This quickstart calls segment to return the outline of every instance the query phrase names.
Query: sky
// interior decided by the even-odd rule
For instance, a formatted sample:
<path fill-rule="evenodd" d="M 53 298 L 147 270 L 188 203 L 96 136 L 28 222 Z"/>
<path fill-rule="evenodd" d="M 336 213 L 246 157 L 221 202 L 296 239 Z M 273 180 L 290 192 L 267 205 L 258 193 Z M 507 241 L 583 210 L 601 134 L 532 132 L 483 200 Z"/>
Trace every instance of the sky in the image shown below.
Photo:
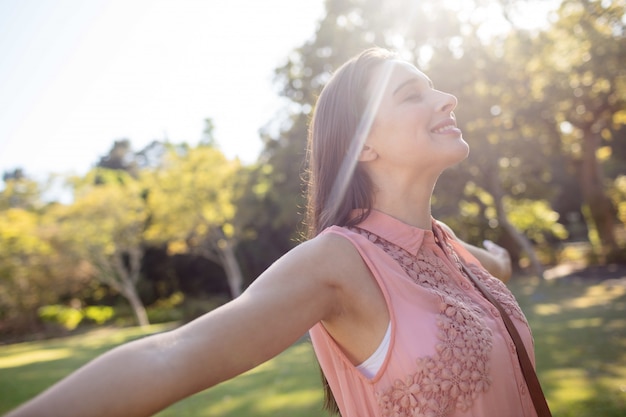
<path fill-rule="evenodd" d="M 201 138 L 206 117 L 213 119 L 218 145 L 229 158 L 239 157 L 245 163 L 253 162 L 262 148 L 258 131 L 278 115 L 284 105 L 272 80 L 274 69 L 284 63 L 289 53 L 312 37 L 324 10 L 321 0 L 0 0 L 0 173 L 22 167 L 28 176 L 41 179 L 51 173 L 84 174 L 108 152 L 115 140 L 128 138 L 136 151 L 156 139 L 195 144 Z"/>

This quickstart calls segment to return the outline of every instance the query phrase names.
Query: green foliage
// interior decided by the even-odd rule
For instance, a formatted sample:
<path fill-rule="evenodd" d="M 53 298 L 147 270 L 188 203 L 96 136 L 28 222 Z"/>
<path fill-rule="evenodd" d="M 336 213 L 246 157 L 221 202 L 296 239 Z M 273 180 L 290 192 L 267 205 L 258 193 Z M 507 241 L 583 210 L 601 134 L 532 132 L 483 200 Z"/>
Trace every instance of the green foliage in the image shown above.
<path fill-rule="evenodd" d="M 509 197 L 505 197 L 504 203 L 510 221 L 521 231 L 536 243 L 545 243 L 547 235 L 563 240 L 568 237 L 568 233 L 564 226 L 558 222 L 559 214 L 551 209 L 548 202 L 543 200 L 515 200 Z"/>
<path fill-rule="evenodd" d="M 45 215 L 22 208 L 10 208 L 0 211 L 0 319 L 3 323 L 3 330 L 10 333 L 32 331 L 36 324 L 37 319 L 36 310 L 41 306 L 58 302 L 60 296 L 78 291 L 83 288 L 85 283 L 84 266 L 81 262 L 72 262 L 68 257 L 56 240 L 56 228 L 47 226 Z"/>
<path fill-rule="evenodd" d="M 590 208 L 587 204 L 582 206 L 581 210 L 588 226 L 588 240 L 591 245 L 593 253 L 596 257 L 601 251 L 601 241 L 599 233 L 597 228 L 593 220 Z"/>
<path fill-rule="evenodd" d="M 29 180 L 17 172 L 10 176 L 5 175 L 5 187 L 0 193 L 0 317 L 2 333 L 11 334 L 31 332 L 38 326 L 37 309 L 43 305 L 58 303 L 61 297 L 71 295 L 83 289 L 86 281 L 85 266 L 82 262 L 72 262 L 66 254 L 65 247 L 59 244 L 57 237 L 57 225 L 49 221 L 48 211 L 53 205 L 44 206 L 41 202 L 41 194 L 43 190 L 36 182 Z"/>
<path fill-rule="evenodd" d="M 620 115 L 626 104 L 626 70 L 623 65 L 626 55 L 625 18 L 626 4 L 619 2 L 564 0 L 557 13 L 558 19 L 537 38 L 537 52 L 529 62 L 534 68 L 531 81 L 532 88 L 544 111 L 552 117 L 554 129 L 560 138 L 560 152 L 572 161 L 580 184 L 581 193 L 588 211 L 586 215 L 587 223 L 597 234 L 596 253 L 601 257 L 612 256 L 619 251 L 614 232 L 615 215 L 613 205 L 607 194 L 607 183 L 603 166 L 611 165 L 612 148 L 617 147 L 618 137 L 625 135 Z"/>
<path fill-rule="evenodd" d="M 143 251 L 145 226 L 148 218 L 148 211 L 144 200 L 142 184 L 125 171 L 96 168 L 87 174 L 85 178 L 75 182 L 75 201 L 69 205 L 57 205 L 50 210 L 50 216 L 58 226 L 63 245 L 78 259 L 88 262 L 91 267 L 91 276 L 112 288 L 128 300 L 140 324 L 147 325 L 147 318 L 136 288 L 139 279 Z"/>
<path fill-rule="evenodd" d="M 100 159 L 97 165 L 98 167 L 107 169 L 111 172 L 119 172 L 124 171 L 135 177 L 138 172 L 138 163 L 132 150 L 130 140 L 126 139 L 121 140 L 116 140 L 108 154 Z"/>
<path fill-rule="evenodd" d="M 2 247 L 7 250 L 11 250 L 25 255 L 30 254 L 50 254 L 51 249 L 47 242 L 41 239 L 39 228 L 39 216 L 35 213 L 19 208 L 12 208 L 7 210 L 0 212 L 0 239 L 2 239 Z"/>
<path fill-rule="evenodd" d="M 214 228 L 220 228 L 227 238 L 232 238 L 235 233 L 233 222 L 236 211 L 234 200 L 236 191 L 236 175 L 240 167 L 239 161 L 228 161 L 221 151 L 211 146 L 203 145 L 195 148 L 184 146 L 171 148 L 161 169 L 144 173 L 144 181 L 148 188 L 147 201 L 150 211 L 150 223 L 145 235 L 148 241 L 156 243 L 169 242 L 171 253 L 186 252 L 202 245 L 207 237 L 218 240 L 222 237 L 210 235 Z"/>
<path fill-rule="evenodd" d="M 327 0 L 327 14 L 320 23 L 314 37 L 290 54 L 286 65 L 277 69 L 277 81 L 284 96 L 294 104 L 280 134 L 266 138 L 264 157 L 273 167 L 270 190 L 279 190 L 277 195 L 268 194 L 264 202 L 267 211 L 286 219 L 285 224 L 297 225 L 300 217 L 290 212 L 302 194 L 300 182 L 307 123 L 315 98 L 334 69 L 349 57 L 366 47 L 376 45 L 399 50 L 403 57 L 411 59 L 429 74 L 438 88 L 458 96 L 457 121 L 471 147 L 470 159 L 440 178 L 433 206 L 435 214 L 442 217 L 458 217 L 459 211 L 464 212 L 458 227 L 470 229 L 472 239 L 492 233 L 497 207 L 480 201 L 482 196 L 463 194 L 464 183 L 471 181 L 498 202 L 506 195 L 512 199 L 544 201 L 563 216 L 579 213 L 584 195 L 580 180 L 600 171 L 597 162 L 612 166 L 620 165 L 608 148 L 616 149 L 623 140 L 623 105 L 626 92 L 624 73 L 624 2 L 566 0 L 544 26 L 526 30 L 516 17 L 536 3 L 521 1 L 414 2 L 400 0 L 383 4 L 374 0 L 354 1 Z M 594 122 L 591 132 L 601 137 L 600 156 L 596 161 L 595 149 L 583 149 L 582 131 L 574 125 L 585 120 Z M 601 198 L 605 185 L 600 181 L 592 187 Z M 493 30 L 493 23 L 499 20 L 503 24 L 499 30 Z M 553 237 L 565 236 L 561 230 L 554 229 Z"/>
<path fill-rule="evenodd" d="M 38 314 L 41 319 L 46 322 L 56 323 L 61 325 L 68 330 L 74 330 L 80 323 L 83 319 L 83 313 L 78 309 L 61 305 L 50 305 L 48 306 L 44 306 L 38 309 Z"/>
<path fill-rule="evenodd" d="M 230 161 L 216 148 L 213 122 L 208 118 L 199 146 L 153 143 L 135 154 L 128 139 L 118 140 L 90 173 L 69 180 L 75 193 L 72 204 L 42 204 L 43 186 L 25 177 L 19 169 L 5 175 L 0 197 L 0 317 L 4 328 L 36 326 L 38 307 L 59 304 L 70 298 L 102 290 L 88 281 L 96 278 L 121 292 L 138 284 L 148 293 L 169 295 L 179 289 L 173 272 L 164 291 L 150 288 L 151 281 L 140 282 L 140 263 L 145 261 L 146 244 L 169 249 L 169 254 L 200 254 L 225 267 L 224 248 L 243 265 L 250 280 L 301 239 L 305 200 L 302 183 L 307 127 L 315 100 L 331 73 L 347 59 L 370 45 L 391 47 L 423 69 L 433 80 L 436 88 L 458 96 L 457 121 L 471 147 L 469 159 L 440 177 L 433 203 L 433 214 L 449 223 L 461 238 L 476 244 L 486 238 L 497 240 L 513 252 L 516 248 L 499 227 L 503 210 L 513 225 L 544 248 L 567 236 L 564 226 L 575 238 L 584 237 L 593 243 L 592 260 L 610 260 L 603 247 L 611 230 L 621 231 L 626 220 L 626 76 L 624 2 L 563 0 L 544 27 L 527 30 L 517 20 L 518 12 L 536 2 L 483 0 L 466 2 L 351 0 L 326 0 L 326 13 L 313 37 L 290 53 L 275 75 L 280 94 L 290 102 L 262 134 L 266 145 L 258 164 L 243 167 L 238 161 Z M 196 315 L 203 310 L 187 299 L 189 312 L 156 303 L 149 314 L 160 321 Z M 581 213 L 585 224 L 577 234 L 568 219 Z M 503 22 L 502 31 L 488 28 L 495 21 Z M 604 217 L 610 225 L 606 228 L 597 220 Z M 594 205 L 610 197 L 610 204 Z"/>
<path fill-rule="evenodd" d="M 180 322 L 184 317 L 183 312 L 178 308 L 169 308 L 157 306 L 151 306 L 147 308 L 147 313 L 150 323 L 156 324 L 161 323 Z"/>
<path fill-rule="evenodd" d="M 114 308 L 109 306 L 88 306 L 83 309 L 84 318 L 93 322 L 98 325 L 102 325 L 112 320 L 115 314 Z"/>
<path fill-rule="evenodd" d="M 240 190 L 240 178 L 241 166 L 238 160 L 229 160 L 217 149 L 209 144 L 201 144 L 195 148 L 184 145 L 170 148 L 162 168 L 149 172 L 145 172 L 142 178 L 147 188 L 145 199 L 150 212 L 150 219 L 145 235 L 146 239 L 152 244 L 166 244 L 169 254 L 187 253 L 197 255 L 214 262 L 224 269 L 229 284 L 231 295 L 235 297 L 241 293 L 243 278 L 235 252 L 241 233 L 236 221 L 237 207 L 235 203 Z M 211 124 L 206 127 L 211 132 Z"/>
<path fill-rule="evenodd" d="M 620 175 L 615 179 L 611 188 L 609 192 L 612 199 L 614 203 L 617 208 L 618 213 L 618 217 L 622 223 L 626 224 L 626 175 Z"/>
<path fill-rule="evenodd" d="M 98 325 L 101 325 L 113 319 L 115 313 L 113 308 L 109 306 L 88 306 L 84 308 L 76 308 L 57 304 L 55 305 L 49 305 L 41 307 L 37 310 L 38 316 L 42 321 L 52 323 L 59 324 L 67 330 L 74 330 L 83 321 L 89 321 Z"/>
<path fill-rule="evenodd" d="M 76 197 L 72 205 L 62 207 L 58 207 L 55 213 L 60 221 L 64 236 L 76 243 L 76 249 L 81 251 L 84 256 L 92 255 L 97 258 L 104 257 L 112 257 L 116 252 L 139 246 L 143 239 L 142 235 L 147 216 L 147 212 L 143 201 L 141 184 L 122 171 L 113 171 L 105 169 L 97 169 L 90 172 L 85 179 L 88 183 L 78 187 L 75 192 Z"/>
<path fill-rule="evenodd" d="M 0 210 L 5 210 L 11 208 L 19 208 L 31 211 L 38 209 L 42 205 L 40 200 L 42 189 L 38 183 L 25 177 L 21 172 L 7 179 L 5 175 L 4 188 L 0 193 Z"/>
<path fill-rule="evenodd" d="M 184 315 L 180 306 L 185 300 L 185 296 L 180 292 L 174 292 L 170 297 L 157 300 L 157 302 L 147 308 L 148 317 L 151 323 L 165 323 L 175 321 L 179 321 L 183 319 Z"/>

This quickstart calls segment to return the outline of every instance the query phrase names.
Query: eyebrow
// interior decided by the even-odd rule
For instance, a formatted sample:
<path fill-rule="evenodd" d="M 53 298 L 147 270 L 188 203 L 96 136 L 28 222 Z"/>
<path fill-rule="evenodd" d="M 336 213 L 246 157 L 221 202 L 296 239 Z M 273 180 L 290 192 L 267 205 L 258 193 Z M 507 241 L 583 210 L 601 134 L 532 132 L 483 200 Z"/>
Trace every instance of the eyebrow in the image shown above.
<path fill-rule="evenodd" d="M 408 85 L 418 83 L 422 80 L 421 79 L 416 77 L 413 77 L 403 82 L 393 91 L 392 96 L 394 95 L 403 88 Z M 430 88 L 433 88 L 433 83 L 430 79 L 426 78 L 427 81 Z"/>

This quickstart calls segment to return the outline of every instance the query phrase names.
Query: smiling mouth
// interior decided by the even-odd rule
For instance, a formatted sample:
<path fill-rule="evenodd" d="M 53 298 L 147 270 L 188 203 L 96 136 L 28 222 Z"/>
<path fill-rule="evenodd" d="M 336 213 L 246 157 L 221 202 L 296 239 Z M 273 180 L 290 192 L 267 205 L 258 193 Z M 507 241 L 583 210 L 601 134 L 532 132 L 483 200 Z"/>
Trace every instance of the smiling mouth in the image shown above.
<path fill-rule="evenodd" d="M 453 121 L 450 121 L 431 130 L 434 133 L 440 134 L 441 133 L 458 132 L 459 130 L 456 125 Z"/>

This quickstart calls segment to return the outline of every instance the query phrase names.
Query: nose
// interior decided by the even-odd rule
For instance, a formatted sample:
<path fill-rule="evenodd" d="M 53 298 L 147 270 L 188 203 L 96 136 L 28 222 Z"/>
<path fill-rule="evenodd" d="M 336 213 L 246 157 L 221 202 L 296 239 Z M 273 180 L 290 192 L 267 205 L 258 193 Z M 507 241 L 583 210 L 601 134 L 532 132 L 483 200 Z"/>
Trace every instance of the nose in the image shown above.
<path fill-rule="evenodd" d="M 442 95 L 441 100 L 442 100 L 441 109 L 442 112 L 452 112 L 456 107 L 458 103 L 457 99 L 454 95 L 440 91 L 441 95 Z"/>

